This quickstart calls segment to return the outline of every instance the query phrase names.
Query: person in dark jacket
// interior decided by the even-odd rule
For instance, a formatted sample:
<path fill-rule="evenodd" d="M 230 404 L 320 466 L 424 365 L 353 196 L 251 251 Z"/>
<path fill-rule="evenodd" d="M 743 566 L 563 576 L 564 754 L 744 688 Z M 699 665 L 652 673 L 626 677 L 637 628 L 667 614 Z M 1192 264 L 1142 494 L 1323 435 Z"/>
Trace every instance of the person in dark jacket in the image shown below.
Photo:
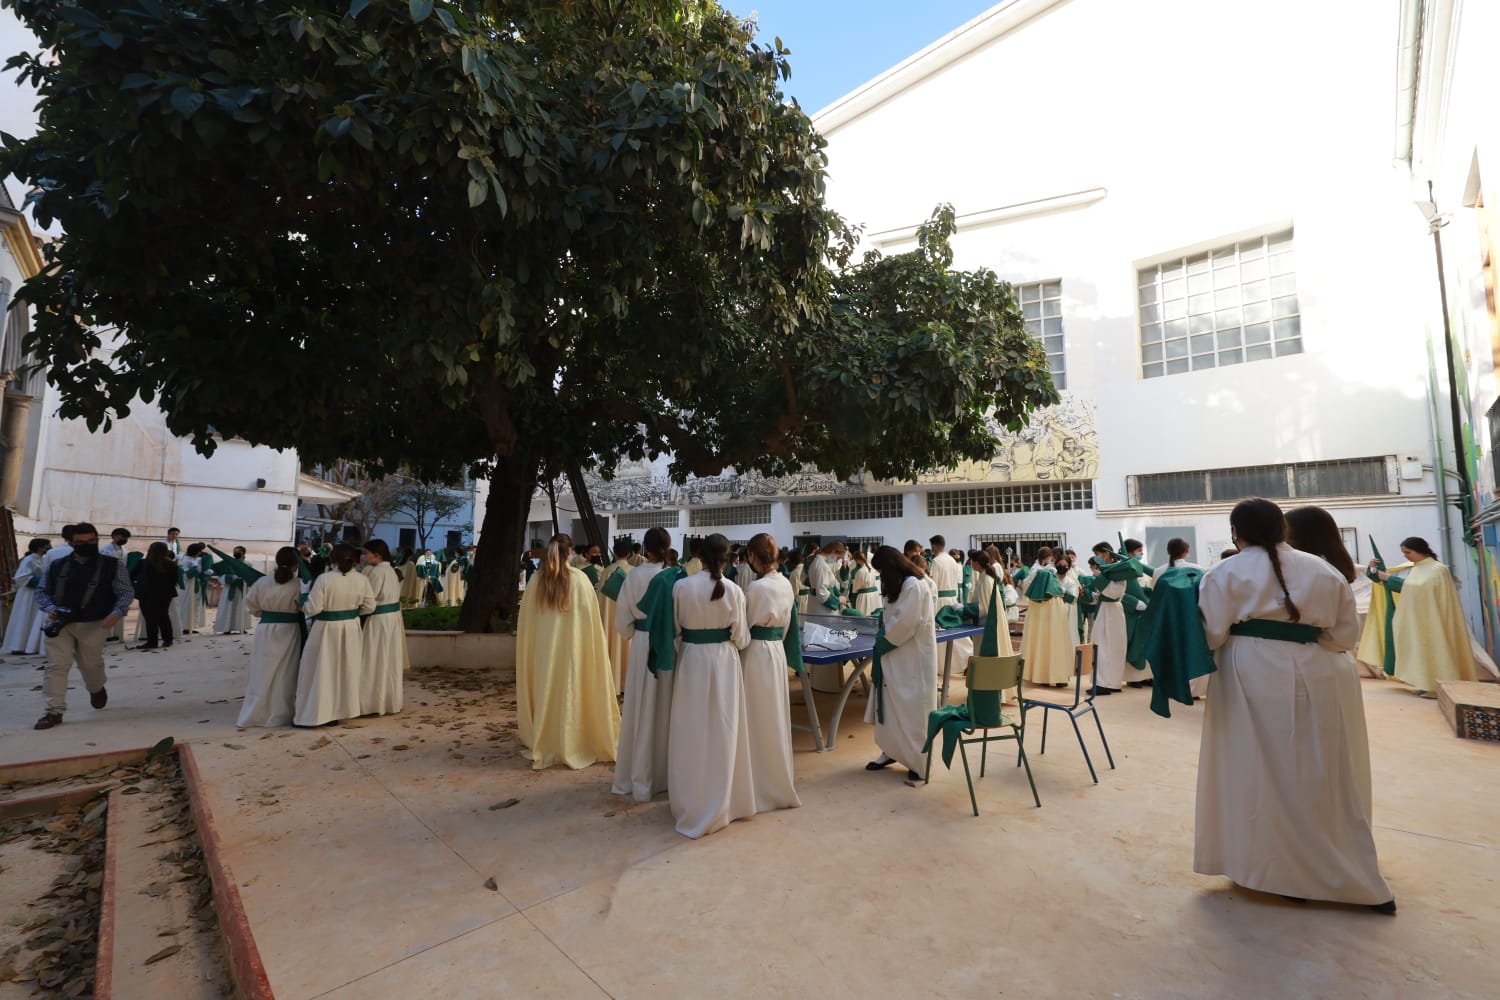
<path fill-rule="evenodd" d="M 145 622 L 146 642 L 137 649 L 171 648 L 174 636 L 170 618 L 170 609 L 177 592 L 177 563 L 167 543 L 155 542 L 150 547 L 145 558 L 137 568 L 134 579 L 142 616 Z"/>
<path fill-rule="evenodd" d="M 90 523 L 75 524 L 70 555 L 51 564 L 37 594 L 37 607 L 46 618 L 48 663 L 43 682 L 47 710 L 33 728 L 44 731 L 60 724 L 65 709 L 68 675 L 76 659 L 94 709 L 103 709 L 107 702 L 103 653 L 106 636 L 136 597 L 123 560 L 100 554 L 97 529 Z"/>

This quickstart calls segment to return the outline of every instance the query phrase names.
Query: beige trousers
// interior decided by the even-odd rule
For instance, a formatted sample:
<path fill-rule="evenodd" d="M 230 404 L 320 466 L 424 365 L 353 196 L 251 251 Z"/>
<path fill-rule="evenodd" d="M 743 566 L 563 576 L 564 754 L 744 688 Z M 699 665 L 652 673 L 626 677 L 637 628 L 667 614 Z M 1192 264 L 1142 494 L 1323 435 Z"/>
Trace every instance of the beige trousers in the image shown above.
<path fill-rule="evenodd" d="M 47 639 L 48 664 L 45 670 L 43 685 L 48 713 L 61 716 L 66 708 L 66 697 L 69 672 L 76 659 L 86 687 L 92 693 L 104 688 L 106 679 L 103 652 L 109 630 L 103 628 L 100 621 L 72 623 L 64 627 L 57 637 Z"/>

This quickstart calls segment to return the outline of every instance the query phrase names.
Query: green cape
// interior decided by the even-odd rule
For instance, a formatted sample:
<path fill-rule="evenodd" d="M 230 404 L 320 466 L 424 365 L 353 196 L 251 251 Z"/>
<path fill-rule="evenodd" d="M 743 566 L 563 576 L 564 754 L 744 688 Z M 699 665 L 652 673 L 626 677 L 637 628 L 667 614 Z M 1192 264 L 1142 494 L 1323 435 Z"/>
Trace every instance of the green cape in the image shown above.
<path fill-rule="evenodd" d="M 1199 586 L 1204 570 L 1185 566 L 1168 569 L 1157 579 L 1154 590 L 1154 599 L 1142 615 L 1140 631 L 1144 636 L 1143 651 L 1154 672 L 1151 710 L 1162 717 L 1170 717 L 1169 699 L 1192 706 L 1190 680 L 1216 671 L 1216 667 L 1206 639 L 1198 604 Z"/>

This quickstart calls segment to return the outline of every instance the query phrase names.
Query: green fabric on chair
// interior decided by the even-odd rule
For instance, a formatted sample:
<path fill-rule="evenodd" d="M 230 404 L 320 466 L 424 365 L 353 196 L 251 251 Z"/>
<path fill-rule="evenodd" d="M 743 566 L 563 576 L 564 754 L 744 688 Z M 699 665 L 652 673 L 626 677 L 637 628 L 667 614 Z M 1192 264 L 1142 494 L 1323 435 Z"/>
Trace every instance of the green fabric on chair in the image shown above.
<path fill-rule="evenodd" d="M 952 751 L 949 740 L 956 740 L 964 768 L 972 808 L 975 816 L 979 815 L 972 777 L 967 758 L 966 745 L 976 743 L 981 745 L 980 777 L 985 775 L 988 742 L 1012 740 L 1017 741 L 1018 763 L 1024 767 L 1035 803 L 1040 808 L 1040 800 L 1024 749 L 1024 717 L 1019 721 L 1010 719 L 1000 710 L 1004 690 L 1019 687 L 1024 660 L 1018 655 L 1004 657 L 976 655 L 970 659 L 967 676 L 968 700 L 964 706 L 947 706 L 929 714 L 927 741 L 923 749 L 928 758 L 924 781 L 930 781 L 933 736 L 940 731 L 944 734 L 944 758 L 951 768 Z M 1008 735 L 991 735 L 991 729 L 1009 729 Z M 983 729 L 982 735 L 963 737 Z"/>
<path fill-rule="evenodd" d="M 958 607 L 950 605 L 939 609 L 935 617 L 935 625 L 938 630 L 960 628 L 966 625 L 962 612 Z"/>

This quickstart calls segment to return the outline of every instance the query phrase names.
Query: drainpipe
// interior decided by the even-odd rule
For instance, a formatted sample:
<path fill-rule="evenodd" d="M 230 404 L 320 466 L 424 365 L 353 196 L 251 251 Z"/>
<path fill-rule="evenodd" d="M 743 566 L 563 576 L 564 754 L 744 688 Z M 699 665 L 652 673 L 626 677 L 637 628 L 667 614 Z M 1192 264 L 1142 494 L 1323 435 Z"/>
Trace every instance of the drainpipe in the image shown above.
<path fill-rule="evenodd" d="M 1436 499 L 1440 520 L 1440 530 L 1442 538 L 1442 551 L 1451 567 L 1455 563 L 1456 550 L 1453 545 L 1448 508 L 1448 496 L 1446 482 L 1447 472 L 1443 461 L 1438 406 L 1438 389 L 1433 341 L 1430 329 L 1426 338 L 1428 365 L 1428 401 L 1427 414 L 1433 451 L 1433 469 Z"/>

